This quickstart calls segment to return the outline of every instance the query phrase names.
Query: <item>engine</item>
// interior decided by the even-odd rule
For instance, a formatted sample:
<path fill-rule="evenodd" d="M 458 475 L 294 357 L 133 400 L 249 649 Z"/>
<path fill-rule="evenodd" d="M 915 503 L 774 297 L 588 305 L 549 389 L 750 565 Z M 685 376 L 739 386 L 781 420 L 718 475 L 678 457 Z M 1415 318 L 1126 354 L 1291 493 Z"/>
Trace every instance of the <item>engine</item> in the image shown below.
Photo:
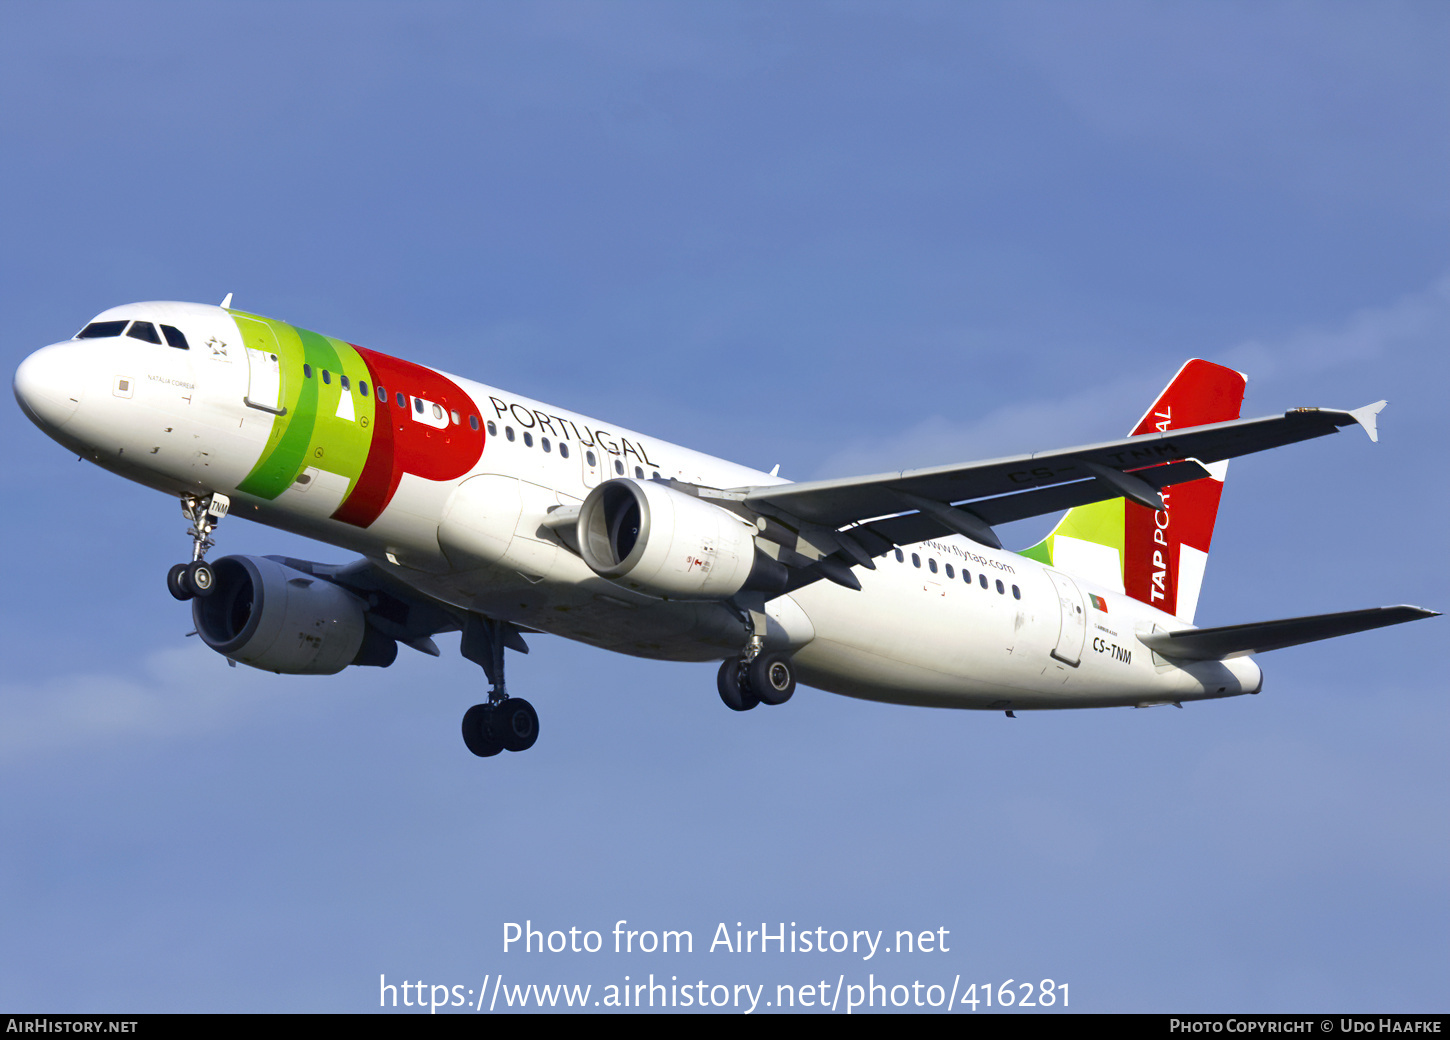
<path fill-rule="evenodd" d="M 365 602 L 346 589 L 266 557 L 228 556 L 213 563 L 216 580 L 212 594 L 193 599 L 193 618 L 198 633 L 207 646 L 233 660 L 267 671 L 291 674 L 334 674 L 351 664 L 388 666 L 397 655 L 397 643 L 367 626 Z"/>
<path fill-rule="evenodd" d="M 755 549 L 756 527 L 726 509 L 660 483 L 619 478 L 605 482 L 591 492 L 580 509 L 576 530 L 581 556 L 595 573 L 636 591 L 667 599 L 725 600 L 745 588 L 771 589 L 784 586 L 785 568 Z"/>

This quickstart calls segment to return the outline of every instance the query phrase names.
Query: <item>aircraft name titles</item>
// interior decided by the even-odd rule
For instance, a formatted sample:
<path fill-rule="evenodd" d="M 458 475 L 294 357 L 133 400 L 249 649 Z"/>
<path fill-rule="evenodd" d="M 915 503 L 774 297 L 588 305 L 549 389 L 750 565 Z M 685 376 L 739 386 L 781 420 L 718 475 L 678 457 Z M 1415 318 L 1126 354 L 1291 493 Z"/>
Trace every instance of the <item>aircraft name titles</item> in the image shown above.
<path fill-rule="evenodd" d="M 616 443 L 611 432 L 606 430 L 592 430 L 585 424 L 582 434 L 579 426 L 569 419 L 516 403 L 510 403 L 493 396 L 489 398 L 498 419 L 510 418 L 522 428 L 536 429 L 560 439 L 576 441 L 585 447 L 598 447 L 609 454 L 619 456 L 632 456 L 645 465 L 658 468 L 659 464 L 650 459 L 643 443 L 637 444 L 621 436 Z"/>

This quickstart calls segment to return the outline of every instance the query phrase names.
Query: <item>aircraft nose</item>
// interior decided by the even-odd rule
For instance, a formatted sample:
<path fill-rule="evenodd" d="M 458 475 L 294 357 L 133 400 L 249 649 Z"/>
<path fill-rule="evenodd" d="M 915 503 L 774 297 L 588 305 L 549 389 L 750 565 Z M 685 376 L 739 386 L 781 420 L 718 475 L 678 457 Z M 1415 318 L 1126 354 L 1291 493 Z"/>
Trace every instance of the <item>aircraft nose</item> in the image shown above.
<path fill-rule="evenodd" d="M 57 344 L 43 348 L 27 357 L 16 370 L 13 387 L 16 399 L 28 416 L 41 428 L 58 429 L 68 422 L 78 407 L 83 387 L 69 344 Z"/>

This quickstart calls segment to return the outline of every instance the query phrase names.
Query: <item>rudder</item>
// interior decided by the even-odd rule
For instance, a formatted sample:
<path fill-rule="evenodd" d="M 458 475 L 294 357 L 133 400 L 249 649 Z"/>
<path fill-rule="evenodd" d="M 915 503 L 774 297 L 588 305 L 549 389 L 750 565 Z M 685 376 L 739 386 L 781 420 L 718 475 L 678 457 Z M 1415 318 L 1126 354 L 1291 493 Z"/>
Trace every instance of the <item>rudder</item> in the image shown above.
<path fill-rule="evenodd" d="M 1070 509 L 1044 540 L 1021 554 L 1125 594 L 1191 623 L 1195 613 L 1228 461 L 1208 465 L 1211 477 L 1166 488 L 1161 492 L 1165 508 L 1159 511 L 1119 498 Z M 1131 432 L 1132 436 L 1239 419 L 1246 379 L 1240 372 L 1196 358 L 1186 362 Z"/>

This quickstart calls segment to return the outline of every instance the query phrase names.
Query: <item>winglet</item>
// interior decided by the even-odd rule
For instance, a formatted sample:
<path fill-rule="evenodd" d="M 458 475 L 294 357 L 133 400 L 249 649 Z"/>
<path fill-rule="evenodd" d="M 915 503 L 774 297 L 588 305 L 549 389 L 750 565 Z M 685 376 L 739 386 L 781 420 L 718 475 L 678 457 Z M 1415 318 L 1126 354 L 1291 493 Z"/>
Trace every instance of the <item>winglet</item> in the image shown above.
<path fill-rule="evenodd" d="M 229 309 L 233 298 L 233 293 L 228 292 L 219 306 L 223 309 Z"/>
<path fill-rule="evenodd" d="M 1386 400 L 1381 401 L 1349 411 L 1349 415 L 1365 429 L 1372 442 L 1377 442 L 1376 416 L 1387 404 Z"/>

